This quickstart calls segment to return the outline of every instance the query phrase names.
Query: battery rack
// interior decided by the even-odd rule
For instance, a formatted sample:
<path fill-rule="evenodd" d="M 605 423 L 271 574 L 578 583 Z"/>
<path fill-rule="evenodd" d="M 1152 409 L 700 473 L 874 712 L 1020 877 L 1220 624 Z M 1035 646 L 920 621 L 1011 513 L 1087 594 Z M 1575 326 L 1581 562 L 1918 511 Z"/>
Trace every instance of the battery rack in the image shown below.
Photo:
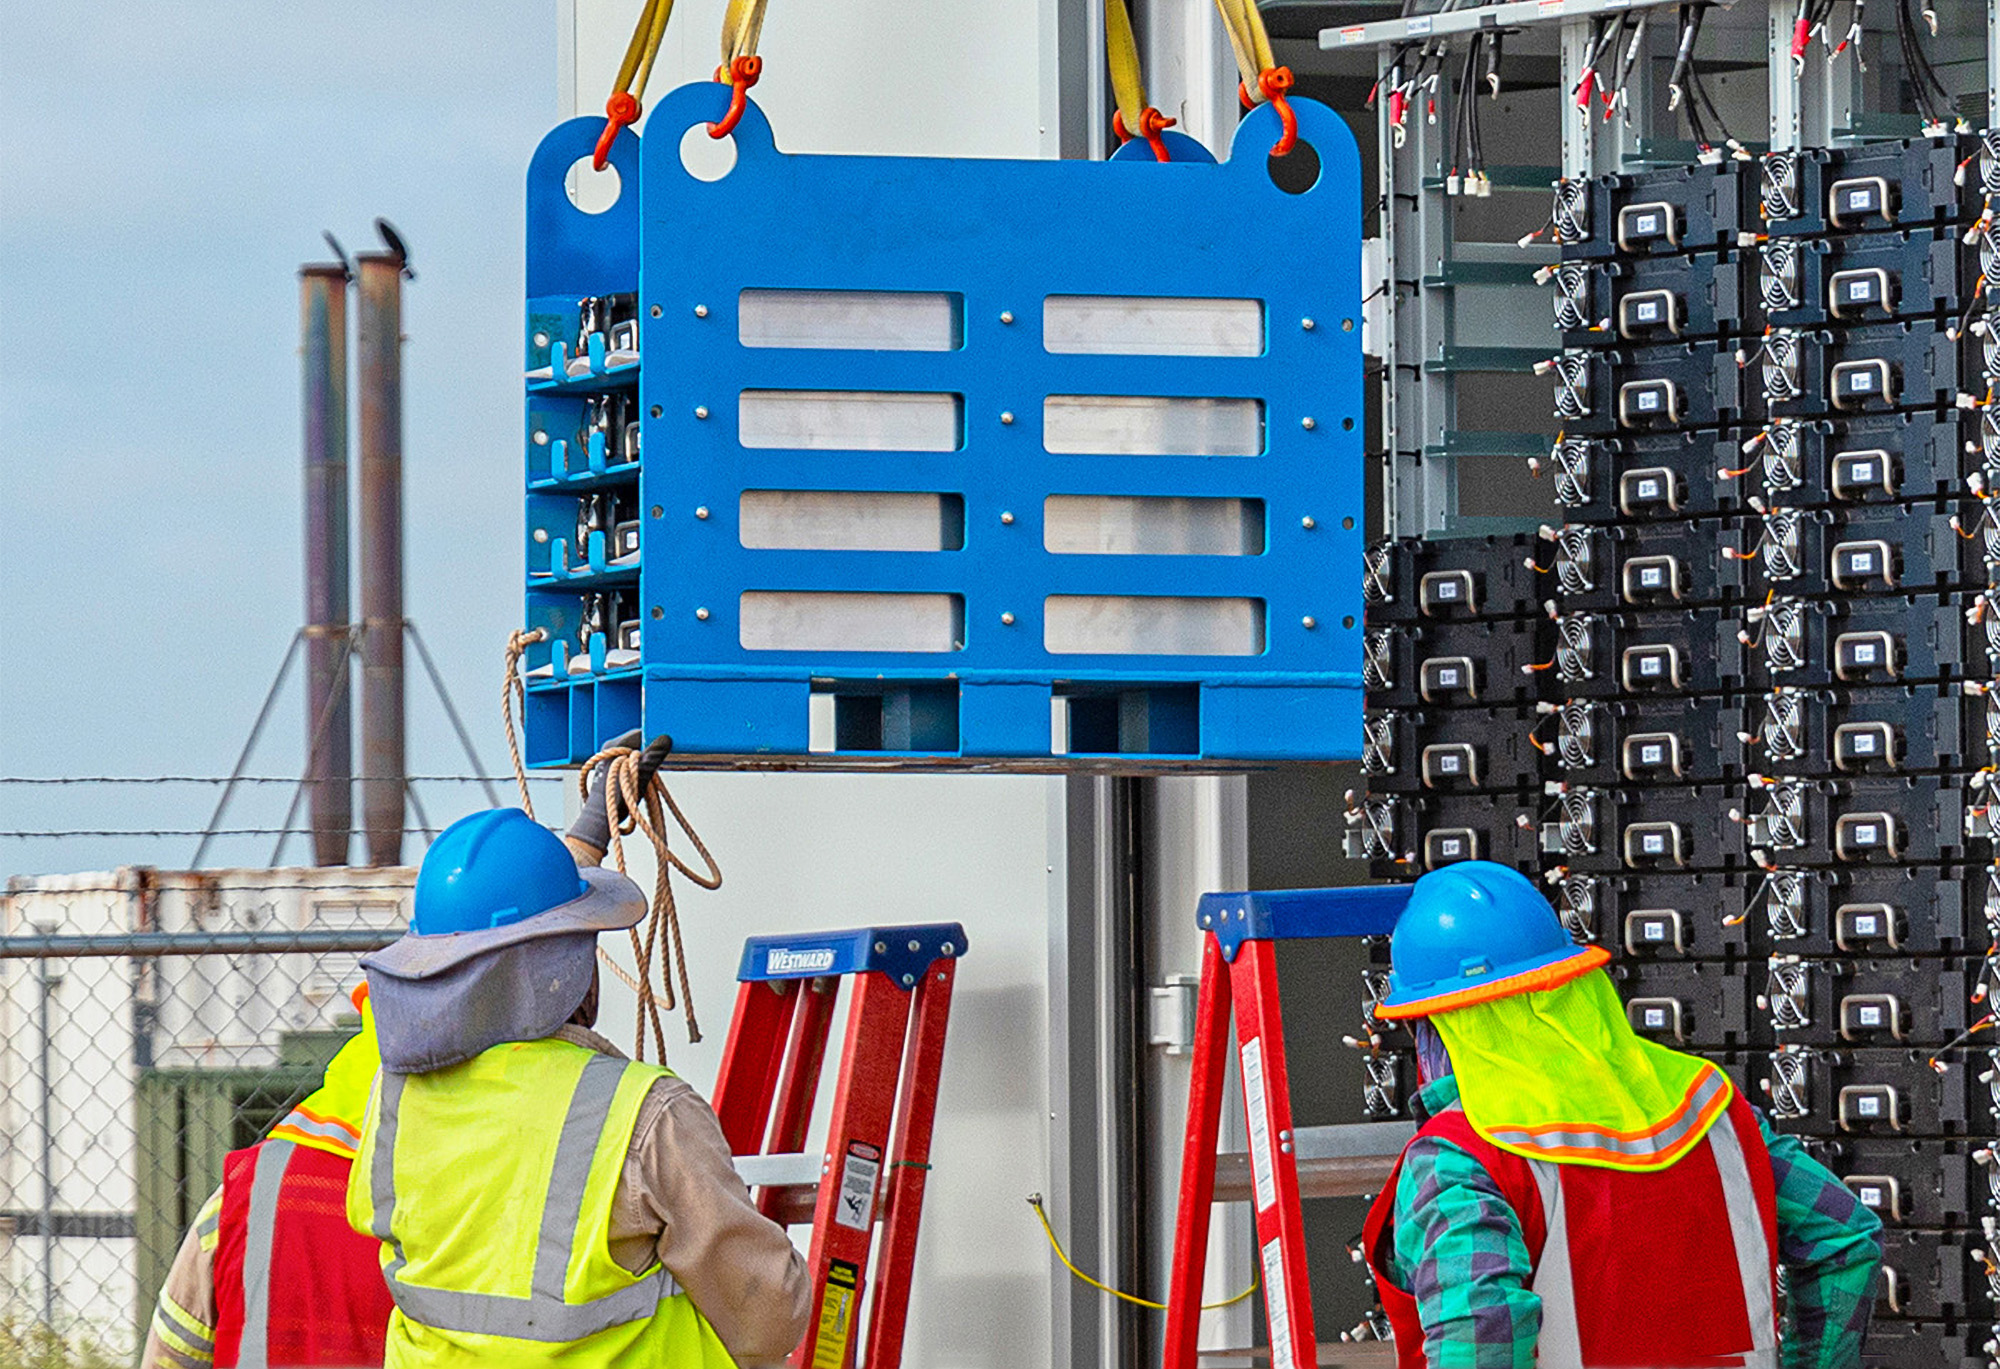
<path fill-rule="evenodd" d="M 1535 370 L 1551 387 L 1549 438 L 1528 462 L 1550 499 L 1545 516 L 1517 529 L 1467 527 L 1435 470 L 1413 475 L 1397 420 L 1440 413 L 1439 386 L 1389 357 L 1387 530 L 1366 560 L 1364 787 L 1348 797 L 1347 850 L 1390 881 L 1475 857 L 1512 865 L 1543 885 L 1574 938 L 1602 946 L 1636 1032 L 1719 1063 L 1779 1131 L 1799 1136 L 1885 1223 L 1885 1256 L 1868 1353 L 1888 1365 L 2000 1366 L 2000 1048 L 1991 1024 L 2000 942 L 2000 876 L 1991 788 L 2000 768 L 2000 528 L 1989 501 L 2000 477 L 2000 336 L 1991 313 L 2000 260 L 1991 229 L 2000 183 L 2000 136 L 1938 126 L 1908 138 L 1893 119 L 1828 124 L 1841 92 L 1813 54 L 1812 90 L 1792 84 L 1790 8 L 1771 5 L 1770 110 L 1775 149 L 1674 150 L 1667 118 L 1601 118 L 1584 84 L 1590 52 L 1605 52 L 1609 7 L 1572 2 L 1558 25 L 1563 165 L 1544 232 L 1527 235 L 1519 275 L 1549 293 L 1554 328 Z M 1450 331 L 1452 310 L 1398 254 L 1435 243 L 1415 221 L 1453 212 L 1407 188 L 1459 149 L 1404 110 L 1381 111 L 1388 251 L 1390 349 Z M 1387 87 L 1440 46 L 1453 73 L 1475 34 L 1536 25 L 1530 6 L 1502 5 L 1327 31 L 1322 47 L 1375 43 Z M 1407 1034 L 1372 1013 L 1386 987 L 1387 945 L 1375 946 L 1363 986 L 1366 1116 L 1404 1117 L 1415 1082 Z M 1628 56 L 1637 101 L 1660 94 Z M 1762 41 L 1761 13 L 1729 19 Z M 1427 452 L 1466 444 L 1426 430 Z"/>

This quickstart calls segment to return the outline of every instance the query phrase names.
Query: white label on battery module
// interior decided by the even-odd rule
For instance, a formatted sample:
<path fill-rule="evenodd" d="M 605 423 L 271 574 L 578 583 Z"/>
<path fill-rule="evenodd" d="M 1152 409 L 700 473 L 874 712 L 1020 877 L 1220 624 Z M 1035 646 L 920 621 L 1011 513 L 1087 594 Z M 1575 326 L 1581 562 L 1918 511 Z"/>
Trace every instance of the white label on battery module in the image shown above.
<path fill-rule="evenodd" d="M 1866 1116 L 1880 1116 L 1880 1100 L 1872 1096 L 1862 1096 L 1856 1099 L 1856 1110 L 1859 1115 Z"/>
<path fill-rule="evenodd" d="M 1276 1199 L 1270 1131 L 1260 1037 L 1252 1037 L 1241 1045 L 1240 1054 L 1257 1210 L 1261 1212 L 1273 1205 Z"/>
<path fill-rule="evenodd" d="M 1454 688 L 1460 685 L 1460 672 L 1455 668 L 1441 668 L 1437 674 L 1438 683 L 1442 688 Z"/>
<path fill-rule="evenodd" d="M 1660 308 L 1656 302 L 1644 301 L 1635 306 L 1634 313 L 1638 322 L 1655 322 L 1659 320 L 1660 314 Z"/>
<path fill-rule="evenodd" d="M 1878 658 L 1876 645 L 1870 643 L 1857 645 L 1853 649 L 1853 660 L 1858 664 L 1875 664 Z"/>
<path fill-rule="evenodd" d="M 1639 392 L 1636 402 L 1636 407 L 1642 411 L 1657 411 L 1660 406 L 1660 396 L 1658 392 L 1653 390 Z"/>
<path fill-rule="evenodd" d="M 1643 850 L 1646 854 L 1653 855 L 1664 854 L 1666 847 L 1665 837 L 1659 834 L 1644 834 L 1641 840 Z"/>
<path fill-rule="evenodd" d="M 1664 748 L 1658 744 L 1649 743 L 1639 747 L 1641 763 L 1647 765 L 1661 765 L 1665 759 Z"/>
<path fill-rule="evenodd" d="M 1452 600 L 1458 598 L 1459 590 L 1459 585 L 1456 580 L 1448 579 L 1437 583 L 1434 593 L 1437 600 Z"/>
<path fill-rule="evenodd" d="M 1855 933 L 1859 936 L 1874 936 L 1879 934 L 1879 920 L 1874 914 L 1855 917 L 1853 924 Z"/>
<path fill-rule="evenodd" d="M 1647 941 L 1664 941 L 1666 937 L 1666 925 L 1657 921 L 1649 921 L 1643 925 L 1643 939 Z"/>
<path fill-rule="evenodd" d="M 1437 766 L 1439 773 L 1454 774 L 1461 772 L 1461 757 L 1456 753 L 1445 753 L 1438 757 Z"/>
<path fill-rule="evenodd" d="M 1657 676 L 1662 673 L 1663 661 L 1659 655 L 1648 655 L 1640 658 L 1639 663 L 1639 673 L 1643 676 Z"/>
<path fill-rule="evenodd" d="M 1858 1018 L 1860 1025 L 1874 1027 L 1883 1025 L 1882 1010 L 1876 1006 L 1863 1006 L 1858 1011 Z"/>
<path fill-rule="evenodd" d="M 1667 1023 L 1667 1015 L 1664 1009 L 1656 1008 L 1648 1008 L 1644 1010 L 1645 1024 L 1650 1028 L 1664 1028 Z"/>
<path fill-rule="evenodd" d="M 1660 224 L 1658 215 L 1654 213 L 1647 213 L 1633 217 L 1633 231 L 1638 234 L 1649 234 L 1659 232 Z"/>
<path fill-rule="evenodd" d="M 1883 1205 L 1884 1197 L 1880 1187 L 1872 1185 L 1865 1185 L 1860 1190 L 1860 1200 L 1863 1206 L 1871 1208 L 1879 1208 Z"/>
<path fill-rule="evenodd" d="M 1645 499 L 1658 499 L 1662 493 L 1660 482 L 1654 478 L 1647 478 L 1637 482 L 1636 489 L 1638 497 Z"/>
<path fill-rule="evenodd" d="M 1860 824 L 1853 828 L 1854 843 L 1858 846 L 1871 846 L 1879 843 L 1880 839 L 1879 827 L 1874 824 Z"/>
<path fill-rule="evenodd" d="M 1863 732 L 1854 735 L 1851 743 L 1854 754 L 1861 755 L 1876 754 L 1878 747 L 1878 740 L 1876 734 L 1869 732 Z"/>

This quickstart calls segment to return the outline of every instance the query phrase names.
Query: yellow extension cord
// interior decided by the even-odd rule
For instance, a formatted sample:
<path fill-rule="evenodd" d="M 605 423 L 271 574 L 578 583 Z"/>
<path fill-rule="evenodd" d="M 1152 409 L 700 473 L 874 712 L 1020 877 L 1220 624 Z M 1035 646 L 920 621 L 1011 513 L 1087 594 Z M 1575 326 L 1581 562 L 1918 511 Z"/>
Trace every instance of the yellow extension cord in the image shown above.
<path fill-rule="evenodd" d="M 1070 1259 L 1061 1245 L 1046 1214 L 1041 1194 L 1032 1194 L 1026 1200 L 1034 1210 L 1050 1245 L 1062 1265 L 1079 1280 L 1124 1302 L 1154 1310 L 1167 1310 L 1166 1304 L 1138 1297 L 1109 1286 L 1079 1269 Z M 1201 1310 L 1215 1310 L 1235 1305 L 1250 1297 L 1258 1289 L 1258 1282 L 1253 1278 L 1251 1285 L 1242 1292 L 1222 1302 L 1203 1305 Z"/>

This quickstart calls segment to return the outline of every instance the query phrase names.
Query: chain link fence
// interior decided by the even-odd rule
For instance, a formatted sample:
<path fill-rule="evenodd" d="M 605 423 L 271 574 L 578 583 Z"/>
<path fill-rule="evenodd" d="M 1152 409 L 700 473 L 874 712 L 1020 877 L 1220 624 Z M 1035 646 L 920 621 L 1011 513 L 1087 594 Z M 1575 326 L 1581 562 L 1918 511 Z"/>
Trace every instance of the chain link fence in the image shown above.
<path fill-rule="evenodd" d="M 155 1296 L 189 1224 L 218 1184 L 227 1152 L 251 1144 L 317 1085 L 325 1063 L 359 1025 L 348 994 L 360 980 L 359 956 L 395 938 L 406 923 L 414 870 L 294 869 L 172 873 L 131 867 L 108 874 L 14 879 L 0 898 L 0 1369 L 135 1363 Z"/>

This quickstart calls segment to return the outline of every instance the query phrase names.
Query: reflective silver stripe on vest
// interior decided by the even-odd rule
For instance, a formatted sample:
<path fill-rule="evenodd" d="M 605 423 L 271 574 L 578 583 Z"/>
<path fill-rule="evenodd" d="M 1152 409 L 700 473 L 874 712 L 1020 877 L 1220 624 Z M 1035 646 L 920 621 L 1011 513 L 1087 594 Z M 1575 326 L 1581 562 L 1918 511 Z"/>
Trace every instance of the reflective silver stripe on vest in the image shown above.
<path fill-rule="evenodd" d="M 1542 1205 L 1545 1239 L 1529 1289 L 1541 1298 L 1541 1324 L 1537 1347 L 1538 1369 L 1582 1369 L 1582 1357 L 1560 1167 L 1551 1161 L 1528 1160 Z"/>
<path fill-rule="evenodd" d="M 1670 1150 L 1698 1126 L 1712 1104 L 1727 1093 L 1730 1086 L 1721 1071 L 1712 1069 L 1691 1094 L 1691 1101 L 1673 1125 L 1651 1136 L 1634 1140 L 1619 1140 L 1598 1132 L 1529 1132 L 1521 1129 L 1493 1128 L 1488 1133 L 1489 1139 L 1500 1145 L 1547 1149 L 1558 1148 L 1592 1150 L 1630 1157 L 1651 1157 Z"/>
<path fill-rule="evenodd" d="M 1708 1133 L 1726 1205 L 1752 1339 L 1751 1351 L 1734 1361 L 1745 1369 L 1777 1369 L 1775 1298 L 1766 1233 L 1744 1152 L 1730 1115 L 1725 1111 Z M 1583 1369 L 1576 1305 L 1576 1286 L 1569 1247 L 1560 1165 L 1550 1161 L 1528 1160 L 1543 1208 L 1546 1237 L 1530 1288 L 1542 1299 L 1542 1318 L 1537 1355 L 1539 1369 Z"/>
<path fill-rule="evenodd" d="M 572 1096 L 559 1137 L 537 1245 L 530 1295 L 525 1298 L 430 1288 L 406 1282 L 399 1277 L 408 1260 L 393 1233 L 394 1153 L 405 1076 L 383 1071 L 370 1179 L 373 1212 L 372 1233 L 391 1247 L 392 1259 L 383 1273 L 399 1310 L 412 1321 L 440 1330 L 549 1343 L 571 1343 L 618 1325 L 652 1318 L 661 1302 L 679 1291 L 664 1270 L 625 1289 L 582 1304 L 564 1301 L 564 1282 L 594 1154 L 624 1069 L 623 1061 L 594 1053 L 585 1065 Z"/>
<path fill-rule="evenodd" d="M 243 1323 L 238 1361 L 239 1369 L 269 1369 L 268 1335 L 273 1241 L 282 1181 L 296 1145 L 289 1141 L 267 1140 L 258 1147 L 247 1211 L 244 1254 L 241 1268 Z"/>
<path fill-rule="evenodd" d="M 1726 1111 L 1708 1134 L 1720 1177 L 1731 1225 L 1731 1230 L 1754 1346 L 1744 1362 L 1751 1369 L 1774 1369 L 1777 1364 L 1775 1289 L 1772 1274 L 1772 1253 L 1743 1146 L 1732 1117 Z"/>

